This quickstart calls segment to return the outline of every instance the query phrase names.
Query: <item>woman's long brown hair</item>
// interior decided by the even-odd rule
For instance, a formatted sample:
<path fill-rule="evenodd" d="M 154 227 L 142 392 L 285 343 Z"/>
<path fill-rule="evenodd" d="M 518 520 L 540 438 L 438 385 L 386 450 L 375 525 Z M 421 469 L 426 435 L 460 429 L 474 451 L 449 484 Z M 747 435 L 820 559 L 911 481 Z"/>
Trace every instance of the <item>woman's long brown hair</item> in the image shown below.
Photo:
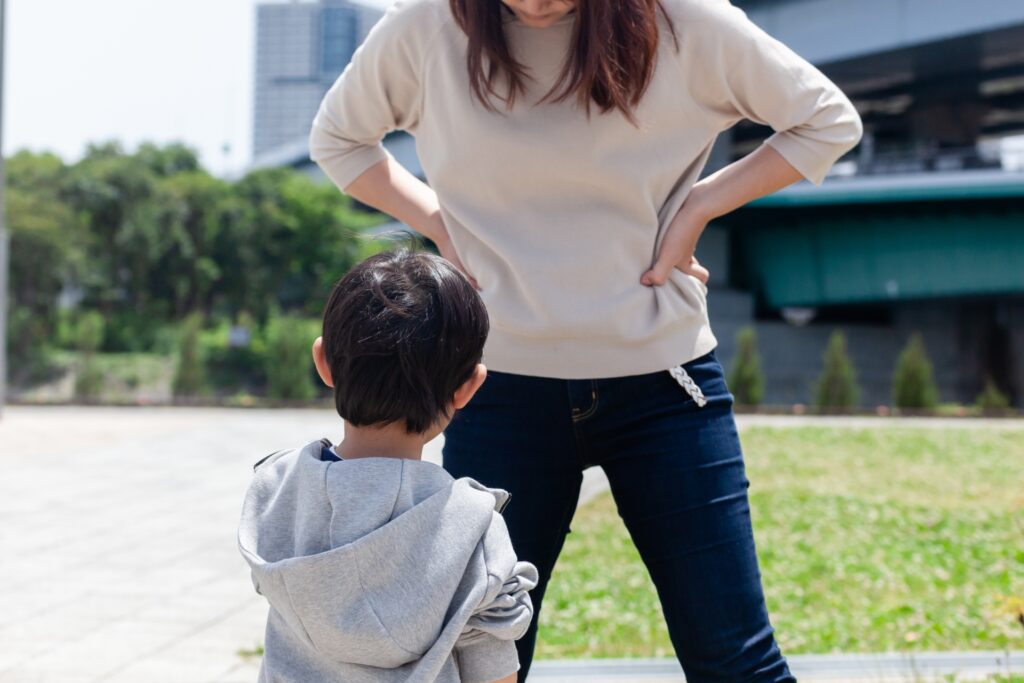
<path fill-rule="evenodd" d="M 563 101 L 574 94 L 589 116 L 591 104 L 597 105 L 602 113 L 617 109 L 633 122 L 632 113 L 650 82 L 655 66 L 659 36 L 656 14 L 660 10 L 668 23 L 673 39 L 678 47 L 674 26 L 659 0 L 578 0 L 574 10 L 577 14 L 574 32 L 572 54 L 555 86 L 541 100 Z M 504 4 L 499 0 L 449 0 L 452 14 L 468 38 L 467 64 L 472 90 L 483 106 L 492 111 L 496 110 L 489 98 L 498 98 L 511 108 L 517 96 L 525 92 L 526 68 L 512 57 L 503 30 Z M 502 73 L 509 79 L 507 93 L 498 93 L 496 85 Z"/>

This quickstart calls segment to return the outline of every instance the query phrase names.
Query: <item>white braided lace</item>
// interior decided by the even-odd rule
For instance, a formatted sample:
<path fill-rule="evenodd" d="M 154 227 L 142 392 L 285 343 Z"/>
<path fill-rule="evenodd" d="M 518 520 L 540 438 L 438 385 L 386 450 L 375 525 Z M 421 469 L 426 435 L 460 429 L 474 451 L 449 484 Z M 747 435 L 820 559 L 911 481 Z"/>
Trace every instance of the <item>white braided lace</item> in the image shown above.
<path fill-rule="evenodd" d="M 688 374 L 682 366 L 682 364 L 669 369 L 669 372 L 679 385 L 683 387 L 699 407 L 705 406 L 707 401 L 700 388 L 692 378 Z"/>

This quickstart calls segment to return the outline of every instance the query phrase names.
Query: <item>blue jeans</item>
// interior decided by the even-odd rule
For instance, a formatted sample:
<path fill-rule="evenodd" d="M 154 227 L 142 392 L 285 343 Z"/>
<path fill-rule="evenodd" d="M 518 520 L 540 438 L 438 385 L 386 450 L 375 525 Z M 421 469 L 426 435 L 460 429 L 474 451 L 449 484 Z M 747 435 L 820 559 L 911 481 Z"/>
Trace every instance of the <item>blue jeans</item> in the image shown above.
<path fill-rule="evenodd" d="M 455 477 L 470 476 L 487 485 L 507 489 L 513 496 L 504 513 L 517 555 L 539 567 L 541 582 L 531 593 L 536 613 L 527 635 L 517 643 L 524 681 L 532 660 L 538 619 L 546 586 L 574 515 L 584 469 L 598 464 L 606 471 L 617 508 L 657 588 L 671 639 L 689 683 L 795 682 L 775 641 L 764 600 L 751 523 L 744 463 L 732 411 L 733 398 L 726 385 L 721 366 L 713 351 L 682 366 L 707 400 L 704 406 L 667 371 L 624 377 L 570 380 L 492 372 L 467 407 L 457 412 L 445 432 L 444 465 Z"/>

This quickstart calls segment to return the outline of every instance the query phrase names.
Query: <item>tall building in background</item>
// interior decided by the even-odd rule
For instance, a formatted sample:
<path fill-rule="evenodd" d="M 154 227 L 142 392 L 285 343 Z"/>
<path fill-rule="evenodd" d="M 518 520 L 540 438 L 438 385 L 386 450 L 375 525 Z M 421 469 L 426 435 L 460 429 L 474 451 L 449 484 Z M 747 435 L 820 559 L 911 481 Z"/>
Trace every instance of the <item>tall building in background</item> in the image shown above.
<path fill-rule="evenodd" d="M 383 14 L 382 10 L 371 5 L 347 0 L 292 1 L 288 2 L 265 2 L 257 6 L 256 58 L 254 100 L 253 156 L 259 158 L 307 140 L 311 122 L 325 93 L 347 64 L 369 30 Z"/>

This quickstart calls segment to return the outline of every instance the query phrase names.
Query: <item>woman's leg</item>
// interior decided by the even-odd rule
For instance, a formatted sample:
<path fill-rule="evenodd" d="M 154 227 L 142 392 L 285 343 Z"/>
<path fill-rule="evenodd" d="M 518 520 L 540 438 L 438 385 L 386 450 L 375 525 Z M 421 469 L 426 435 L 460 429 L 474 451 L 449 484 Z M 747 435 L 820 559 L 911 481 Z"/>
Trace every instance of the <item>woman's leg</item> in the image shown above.
<path fill-rule="evenodd" d="M 666 372 L 600 381 L 601 409 L 586 427 L 585 438 L 608 475 L 617 507 L 651 575 L 663 607 L 673 645 L 690 683 L 795 682 L 775 641 L 765 605 L 751 524 L 743 457 L 732 413 L 732 396 L 727 390 L 720 364 L 712 353 L 683 366 L 708 400 L 703 408 Z"/>
<path fill-rule="evenodd" d="M 517 642 L 521 667 L 519 681 L 524 680 L 530 667 L 536 638 L 537 621 L 547 583 L 568 531 L 578 497 L 582 476 L 571 419 L 565 382 L 561 380 L 517 375 L 492 371 L 468 406 L 457 413 L 445 433 L 443 452 L 444 466 L 455 477 L 470 476 L 486 486 L 506 489 L 512 497 L 503 513 L 518 558 L 537 565 L 541 581 L 530 593 L 534 607 L 534 617 L 527 634 Z"/>

